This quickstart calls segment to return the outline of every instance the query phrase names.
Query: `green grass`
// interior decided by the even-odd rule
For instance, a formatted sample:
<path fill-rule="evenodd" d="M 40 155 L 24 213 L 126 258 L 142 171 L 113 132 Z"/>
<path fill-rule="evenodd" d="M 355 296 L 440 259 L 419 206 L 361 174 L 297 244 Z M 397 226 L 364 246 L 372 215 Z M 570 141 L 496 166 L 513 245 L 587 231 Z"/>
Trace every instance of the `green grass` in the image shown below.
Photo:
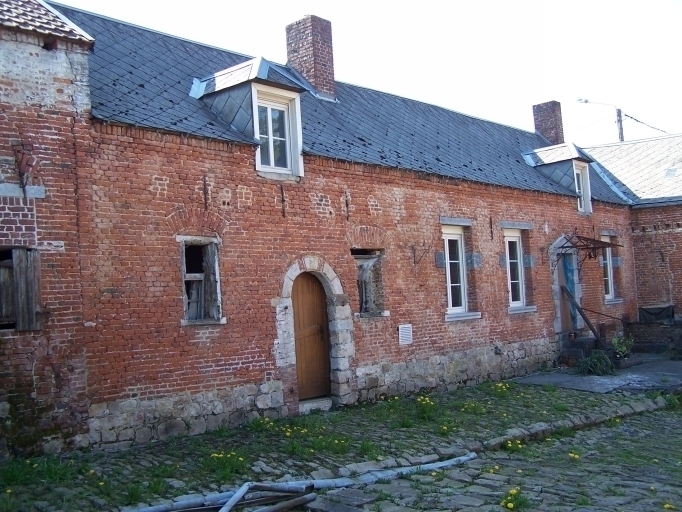
<path fill-rule="evenodd" d="M 558 412 L 567 412 L 571 410 L 571 409 L 567 404 L 563 403 L 556 403 L 552 405 L 552 409 Z"/>
<path fill-rule="evenodd" d="M 588 506 L 592 503 L 591 502 L 589 498 L 585 496 L 579 496 L 576 500 L 576 505 L 579 506 Z"/>

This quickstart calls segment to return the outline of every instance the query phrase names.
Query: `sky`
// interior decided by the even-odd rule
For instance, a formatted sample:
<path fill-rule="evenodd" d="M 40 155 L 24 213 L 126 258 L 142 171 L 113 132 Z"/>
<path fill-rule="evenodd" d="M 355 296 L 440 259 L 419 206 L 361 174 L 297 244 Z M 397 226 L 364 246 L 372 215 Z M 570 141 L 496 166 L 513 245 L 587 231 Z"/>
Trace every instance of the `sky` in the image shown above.
<path fill-rule="evenodd" d="M 524 0 L 412 1 L 346 0 L 333 2 L 318 0 L 257 1 L 209 0 L 194 3 L 159 0 L 59 0 L 64 4 L 251 56 L 261 56 L 278 63 L 286 63 L 285 26 L 310 13 L 332 21 L 335 73 L 337 80 L 415 99 L 495 122 L 533 131 L 532 105 L 551 100 L 561 101 L 565 138 L 582 146 L 617 142 L 616 107 L 622 110 L 625 141 L 665 135 L 633 120 L 629 116 L 668 133 L 682 133 L 682 107 L 679 71 L 680 25 L 682 18 L 682 0 Z M 580 98 L 589 100 L 587 104 L 576 101 Z"/>

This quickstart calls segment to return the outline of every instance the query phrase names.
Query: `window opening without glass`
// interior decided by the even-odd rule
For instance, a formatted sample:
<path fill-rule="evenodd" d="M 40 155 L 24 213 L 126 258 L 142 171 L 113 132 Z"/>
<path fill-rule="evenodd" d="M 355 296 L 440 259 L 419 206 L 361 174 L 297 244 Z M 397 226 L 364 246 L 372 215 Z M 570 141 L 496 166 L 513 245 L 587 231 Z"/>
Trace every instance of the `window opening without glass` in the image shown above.
<path fill-rule="evenodd" d="M 218 256 L 216 243 L 199 244 L 195 243 L 185 243 L 183 247 L 183 294 L 185 314 L 185 321 L 199 321 L 203 320 L 216 321 L 221 320 L 221 311 L 220 292 L 218 274 Z"/>

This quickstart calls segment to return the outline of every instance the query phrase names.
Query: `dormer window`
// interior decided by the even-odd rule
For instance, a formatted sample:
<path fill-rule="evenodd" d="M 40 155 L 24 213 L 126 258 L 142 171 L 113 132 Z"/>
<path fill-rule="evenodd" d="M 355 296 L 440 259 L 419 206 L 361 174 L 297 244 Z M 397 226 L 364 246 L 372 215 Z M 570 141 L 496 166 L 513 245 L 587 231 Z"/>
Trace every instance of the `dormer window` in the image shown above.
<path fill-rule="evenodd" d="M 575 189 L 577 196 L 577 201 L 578 211 L 588 213 L 592 213 L 589 179 L 589 174 L 587 165 L 578 162 L 574 162 L 574 175 Z"/>
<path fill-rule="evenodd" d="M 279 170 L 287 170 L 290 168 L 289 161 L 289 155 L 290 151 L 288 147 L 289 140 L 288 131 L 288 105 L 259 102 L 258 108 L 260 148 L 260 159 L 262 167 L 273 167 Z"/>
<path fill-rule="evenodd" d="M 254 105 L 254 110 L 257 114 L 254 118 L 254 132 L 258 134 L 260 145 L 256 152 L 256 169 L 267 176 L 286 175 L 303 176 L 302 135 L 300 116 L 300 104 L 299 93 L 256 83 L 252 83 L 252 94 Z"/>

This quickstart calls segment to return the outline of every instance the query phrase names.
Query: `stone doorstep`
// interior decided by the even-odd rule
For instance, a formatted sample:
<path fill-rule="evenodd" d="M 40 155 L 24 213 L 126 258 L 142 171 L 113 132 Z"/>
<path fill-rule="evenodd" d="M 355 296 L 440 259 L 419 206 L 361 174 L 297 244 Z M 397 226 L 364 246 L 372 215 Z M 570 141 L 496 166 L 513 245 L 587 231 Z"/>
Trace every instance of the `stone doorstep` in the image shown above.
<path fill-rule="evenodd" d="M 332 406 L 332 399 L 327 397 L 319 398 L 302 401 L 299 402 L 299 415 L 306 415 L 316 410 L 324 411 L 325 412 L 330 410 Z"/>

